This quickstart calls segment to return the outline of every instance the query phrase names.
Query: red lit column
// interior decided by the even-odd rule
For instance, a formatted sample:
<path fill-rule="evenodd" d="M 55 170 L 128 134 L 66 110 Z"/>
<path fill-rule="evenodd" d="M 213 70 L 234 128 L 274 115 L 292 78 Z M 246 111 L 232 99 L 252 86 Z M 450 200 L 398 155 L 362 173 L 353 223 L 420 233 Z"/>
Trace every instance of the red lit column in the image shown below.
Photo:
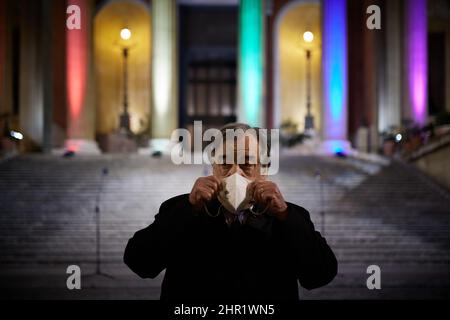
<path fill-rule="evenodd" d="M 93 95 L 93 87 L 91 62 L 92 54 L 92 24 L 93 0 L 67 0 L 68 12 L 68 18 L 79 10 L 81 19 L 80 28 L 69 29 L 67 25 L 66 50 L 66 82 L 68 115 L 66 149 L 81 153 L 98 153 L 99 151 L 94 139 L 95 109 Z"/>

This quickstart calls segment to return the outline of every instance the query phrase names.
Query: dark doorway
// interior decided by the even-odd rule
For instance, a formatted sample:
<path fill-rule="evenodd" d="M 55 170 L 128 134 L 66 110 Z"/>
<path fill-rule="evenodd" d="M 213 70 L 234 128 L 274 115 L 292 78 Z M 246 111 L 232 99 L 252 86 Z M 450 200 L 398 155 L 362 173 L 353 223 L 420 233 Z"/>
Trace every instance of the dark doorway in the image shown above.
<path fill-rule="evenodd" d="M 202 120 L 204 130 L 213 127 L 217 128 L 229 122 L 236 121 L 236 103 L 237 77 L 236 72 L 237 20 L 238 8 L 234 6 L 191 6 L 181 5 L 179 10 L 180 58 L 180 102 L 179 111 L 180 127 L 191 129 L 195 120 Z"/>

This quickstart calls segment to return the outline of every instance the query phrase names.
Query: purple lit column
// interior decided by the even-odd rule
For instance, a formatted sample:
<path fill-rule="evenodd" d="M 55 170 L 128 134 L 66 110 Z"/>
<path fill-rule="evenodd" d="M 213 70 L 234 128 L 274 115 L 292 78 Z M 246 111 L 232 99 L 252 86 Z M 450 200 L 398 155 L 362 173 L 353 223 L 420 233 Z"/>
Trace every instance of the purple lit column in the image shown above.
<path fill-rule="evenodd" d="M 407 113 L 416 124 L 424 125 L 426 121 L 427 111 L 427 0 L 407 0 L 405 9 L 406 23 L 406 44 L 407 66 L 407 77 L 408 99 L 409 112 Z"/>
<path fill-rule="evenodd" d="M 350 146 L 347 140 L 347 121 L 348 117 L 347 110 L 347 97 L 348 93 L 347 82 L 347 33 L 346 0 L 323 0 L 323 48 L 322 60 L 323 66 L 323 120 L 323 146 L 324 152 L 329 153 L 345 152 L 349 150 Z"/>

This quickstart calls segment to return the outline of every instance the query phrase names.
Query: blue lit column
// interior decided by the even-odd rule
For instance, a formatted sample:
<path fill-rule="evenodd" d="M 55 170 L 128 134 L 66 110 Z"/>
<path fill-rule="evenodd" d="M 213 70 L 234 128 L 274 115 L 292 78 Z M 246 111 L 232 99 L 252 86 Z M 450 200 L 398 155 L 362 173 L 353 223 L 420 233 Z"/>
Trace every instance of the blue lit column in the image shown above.
<path fill-rule="evenodd" d="M 323 117 L 323 151 L 327 153 L 348 152 L 350 149 L 350 145 L 347 139 L 347 125 L 348 113 L 347 98 L 348 94 L 347 61 L 347 33 L 346 0 L 323 0 L 323 52 L 322 56 L 323 84 L 323 98 L 324 102 Z"/>
<path fill-rule="evenodd" d="M 263 0 L 240 0 L 239 25 L 239 65 L 238 92 L 239 96 L 238 105 L 238 121 L 246 123 L 253 126 L 263 126 L 263 104 L 264 64 L 264 21 Z"/>

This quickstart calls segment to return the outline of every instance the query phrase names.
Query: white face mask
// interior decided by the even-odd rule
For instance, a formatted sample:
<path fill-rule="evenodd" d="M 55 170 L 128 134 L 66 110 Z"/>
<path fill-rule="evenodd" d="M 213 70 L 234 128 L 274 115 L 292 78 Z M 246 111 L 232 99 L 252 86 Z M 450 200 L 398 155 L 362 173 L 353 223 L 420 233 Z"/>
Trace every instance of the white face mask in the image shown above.
<path fill-rule="evenodd" d="M 247 186 L 251 181 L 242 176 L 237 173 L 235 173 L 228 177 L 223 180 L 224 184 L 222 189 L 218 195 L 218 199 L 225 208 L 230 212 L 235 213 L 239 211 L 247 209 L 251 206 L 250 201 L 251 199 L 247 197 Z"/>

